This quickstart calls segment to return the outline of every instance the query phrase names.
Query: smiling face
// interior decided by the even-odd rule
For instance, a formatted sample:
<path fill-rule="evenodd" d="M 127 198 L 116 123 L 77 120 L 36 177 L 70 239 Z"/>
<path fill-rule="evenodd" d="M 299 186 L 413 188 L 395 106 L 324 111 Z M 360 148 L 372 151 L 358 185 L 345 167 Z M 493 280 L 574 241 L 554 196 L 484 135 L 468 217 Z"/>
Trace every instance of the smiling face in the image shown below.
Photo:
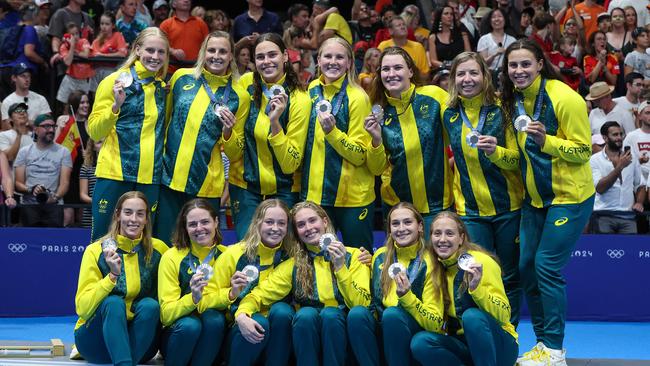
<path fill-rule="evenodd" d="M 280 80 L 285 73 L 284 66 L 288 59 L 286 52 L 282 52 L 279 46 L 270 41 L 263 41 L 256 46 L 255 51 L 255 65 L 257 70 L 266 83 L 274 83 Z"/>
<path fill-rule="evenodd" d="M 484 76 L 478 63 L 474 60 L 470 59 L 457 65 L 454 81 L 459 94 L 464 97 L 469 98 L 473 97 L 479 94 L 483 88 L 484 80 Z"/>
<path fill-rule="evenodd" d="M 225 37 L 213 37 L 208 40 L 205 55 L 204 66 L 207 71 L 213 74 L 223 76 L 228 72 L 230 63 L 233 57 L 231 48 L 230 47 L 230 42 Z"/>
<path fill-rule="evenodd" d="M 151 36 L 144 39 L 141 46 L 136 45 L 135 52 L 139 60 L 148 71 L 156 73 L 163 67 L 165 58 L 167 54 L 167 48 L 164 40 L 157 36 Z"/>
<path fill-rule="evenodd" d="M 460 248 L 464 240 L 464 234 L 460 233 L 457 223 L 452 219 L 444 216 L 435 220 L 432 224 L 431 242 L 435 252 L 441 260 L 447 259 L 453 256 Z"/>
<path fill-rule="evenodd" d="M 392 211 L 389 218 L 390 234 L 396 245 L 400 247 L 406 247 L 415 244 L 422 234 L 423 232 L 423 224 L 419 222 L 411 209 L 403 208 L 397 208 Z"/>
<path fill-rule="evenodd" d="M 210 212 L 202 208 L 194 208 L 187 213 L 186 220 L 186 228 L 189 238 L 200 246 L 209 247 L 213 245 L 216 234 L 216 230 L 218 226 L 218 219 L 215 217 L 211 217 Z"/>
<path fill-rule="evenodd" d="M 342 45 L 336 42 L 332 41 L 326 44 L 321 51 L 318 58 L 318 64 L 326 83 L 331 83 L 337 80 L 347 73 L 352 64 L 351 59 L 348 54 L 348 50 Z"/>
<path fill-rule="evenodd" d="M 88 116 L 90 109 L 90 107 L 89 98 L 87 94 L 85 94 L 81 96 L 79 104 L 77 111 L 76 111 L 78 115 L 84 116 Z"/>
<path fill-rule="evenodd" d="M 147 207 L 145 202 L 139 198 L 129 198 L 124 201 L 120 210 L 118 218 L 120 229 L 120 235 L 121 235 L 133 240 L 138 238 L 141 236 L 147 222 Z"/>
<path fill-rule="evenodd" d="M 492 14 L 491 18 L 490 19 L 490 23 L 493 30 L 502 30 L 504 27 L 505 23 L 505 19 L 501 11 L 499 10 L 495 10 Z"/>
<path fill-rule="evenodd" d="M 264 217 L 259 227 L 261 241 L 268 247 L 275 247 L 281 244 L 287 233 L 288 227 L 288 218 L 286 212 L 279 206 L 267 208 Z"/>
<path fill-rule="evenodd" d="M 295 213 L 294 216 L 296 231 L 301 242 L 309 245 L 316 246 L 319 244 L 320 237 L 325 233 L 328 223 L 327 218 L 322 218 L 317 212 L 310 208 L 302 208 Z"/>
<path fill-rule="evenodd" d="M 409 88 L 411 83 L 410 80 L 413 76 L 413 71 L 408 66 L 404 58 L 400 55 L 385 55 L 381 61 L 380 76 L 383 84 L 387 91 L 392 97 L 399 98 L 401 93 Z"/>
<path fill-rule="evenodd" d="M 242 49 L 241 49 L 237 58 L 237 62 L 238 66 L 241 66 L 245 67 L 249 64 L 250 60 L 250 52 L 248 48 L 244 48 Z"/>
<path fill-rule="evenodd" d="M 524 49 L 518 49 L 509 53 L 507 57 L 508 75 L 515 87 L 521 90 L 526 88 L 532 84 L 535 79 L 541 72 L 543 65 L 543 61 L 535 59 L 534 55 L 531 51 Z"/>

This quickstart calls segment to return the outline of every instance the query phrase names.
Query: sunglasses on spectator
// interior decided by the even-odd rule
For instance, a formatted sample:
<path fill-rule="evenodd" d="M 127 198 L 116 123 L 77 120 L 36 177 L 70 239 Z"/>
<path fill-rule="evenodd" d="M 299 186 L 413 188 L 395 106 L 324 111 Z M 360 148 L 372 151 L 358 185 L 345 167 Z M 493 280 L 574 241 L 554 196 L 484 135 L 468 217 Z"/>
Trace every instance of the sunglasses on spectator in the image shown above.
<path fill-rule="evenodd" d="M 23 108 L 17 108 L 15 109 L 14 109 L 13 113 L 23 113 L 27 112 L 27 109 Z"/>

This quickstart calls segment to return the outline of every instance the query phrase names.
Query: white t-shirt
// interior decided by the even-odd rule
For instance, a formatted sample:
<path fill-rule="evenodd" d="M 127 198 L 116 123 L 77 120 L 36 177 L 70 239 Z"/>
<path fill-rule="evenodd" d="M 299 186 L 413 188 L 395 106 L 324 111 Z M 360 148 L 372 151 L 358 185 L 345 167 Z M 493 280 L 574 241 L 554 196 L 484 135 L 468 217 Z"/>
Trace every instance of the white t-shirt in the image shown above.
<path fill-rule="evenodd" d="M 1 110 L 2 120 L 9 119 L 8 110 L 11 105 L 23 102 L 28 105 L 28 118 L 30 122 L 35 120 L 38 115 L 51 113 L 51 109 L 46 99 L 41 95 L 35 92 L 29 91 L 27 97 L 27 101 L 22 96 L 18 96 L 15 92 L 7 96 L 2 102 Z"/>
<path fill-rule="evenodd" d="M 614 211 L 631 212 L 632 207 L 635 202 L 635 193 L 639 187 L 647 185 L 642 174 L 638 160 L 633 159 L 632 163 L 623 169 L 619 178 L 617 178 L 612 186 L 602 194 L 596 193 L 594 205 L 594 211 Z M 590 163 L 595 187 L 601 179 L 611 173 L 614 169 L 612 161 L 606 156 L 605 149 L 591 156 Z"/>
<path fill-rule="evenodd" d="M 12 146 L 16 139 L 18 133 L 13 129 L 0 132 L 0 151 L 6 151 Z M 33 142 L 32 136 L 29 134 L 21 136 L 20 148 L 31 145 Z"/>
<path fill-rule="evenodd" d="M 615 121 L 619 123 L 625 132 L 627 134 L 628 134 L 636 129 L 633 116 L 624 107 L 618 104 L 607 114 L 600 108 L 593 108 L 589 114 L 589 119 L 591 127 L 592 135 L 596 134 L 600 134 L 600 129 L 603 124 L 608 121 Z"/>
<path fill-rule="evenodd" d="M 623 142 L 623 147 L 630 146 L 633 159 L 637 160 L 642 156 L 650 157 L 650 133 L 645 132 L 639 128 L 627 134 L 627 135 Z M 648 175 L 650 171 L 650 160 L 640 165 L 645 179 L 648 179 Z"/>
<path fill-rule="evenodd" d="M 497 52 L 499 47 L 498 42 L 495 41 L 491 33 L 487 33 L 480 38 L 477 45 L 477 52 L 487 51 L 487 57 L 489 57 Z M 489 66 L 490 70 L 497 70 L 501 66 L 503 62 L 504 54 L 501 55 L 496 57 L 495 56 Z M 515 38 L 507 34 L 505 34 L 502 46 L 504 49 L 517 40 Z"/>
<path fill-rule="evenodd" d="M 622 108 L 628 110 L 633 116 L 633 111 L 637 109 L 638 109 L 639 103 L 633 103 L 629 101 L 625 95 L 623 95 L 623 96 L 615 98 L 613 98 L 613 101 Z"/>
<path fill-rule="evenodd" d="M 626 55 L 624 62 L 626 67 L 632 67 L 634 72 L 637 72 L 643 75 L 645 80 L 650 80 L 650 55 L 634 50 Z"/>

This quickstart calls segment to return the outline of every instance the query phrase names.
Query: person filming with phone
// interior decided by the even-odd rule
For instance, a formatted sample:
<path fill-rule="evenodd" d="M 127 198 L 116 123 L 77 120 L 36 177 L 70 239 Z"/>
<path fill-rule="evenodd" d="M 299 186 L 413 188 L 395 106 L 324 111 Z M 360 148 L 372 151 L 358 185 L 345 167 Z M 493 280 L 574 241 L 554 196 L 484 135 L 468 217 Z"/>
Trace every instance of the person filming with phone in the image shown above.
<path fill-rule="evenodd" d="M 644 202 L 647 198 L 647 184 L 642 174 L 638 160 L 632 158 L 629 145 L 622 149 L 624 133 L 620 124 L 614 121 L 607 121 L 601 126 L 600 131 L 605 142 L 605 148 L 591 157 L 590 161 L 596 193 L 593 215 L 593 228 L 596 233 L 621 234 L 637 234 L 635 215 L 644 211 Z"/>

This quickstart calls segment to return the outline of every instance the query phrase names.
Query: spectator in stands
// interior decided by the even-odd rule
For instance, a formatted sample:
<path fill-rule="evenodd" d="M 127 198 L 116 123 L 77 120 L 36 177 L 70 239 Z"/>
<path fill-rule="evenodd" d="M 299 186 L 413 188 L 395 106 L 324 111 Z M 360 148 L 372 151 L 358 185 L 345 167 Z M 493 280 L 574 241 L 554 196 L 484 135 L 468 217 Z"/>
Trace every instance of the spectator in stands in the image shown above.
<path fill-rule="evenodd" d="M 520 23 L 521 34 L 519 36 L 520 38 L 529 37 L 533 34 L 533 28 L 532 21 L 535 15 L 535 10 L 531 7 L 527 7 L 523 9 L 521 16 Z"/>
<path fill-rule="evenodd" d="M 507 22 L 508 21 L 501 9 L 497 8 L 490 11 L 481 25 L 481 38 L 478 40 L 477 51 L 489 66 L 491 74 L 492 85 L 498 90 L 499 88 L 498 76 L 503 64 L 503 55 L 506 48 L 516 40 L 514 36 L 506 32 L 506 29 L 509 29 Z"/>
<path fill-rule="evenodd" d="M 148 26 L 150 26 L 153 24 L 153 20 L 148 8 L 144 1 L 145 0 L 136 0 L 136 10 L 135 19 L 140 21 Z"/>
<path fill-rule="evenodd" d="M 57 101 L 63 104 L 67 104 L 70 93 L 74 91 L 82 91 L 87 94 L 90 90 L 90 82 L 95 73 L 91 64 L 86 62 L 74 62 L 74 56 L 87 58 L 90 54 L 91 45 L 86 38 L 81 37 L 80 29 L 73 21 L 67 24 L 67 32 L 64 36 L 59 52 L 68 68 L 65 76 L 62 81 L 56 96 Z M 124 0 L 127 1 L 135 1 L 133 0 Z"/>
<path fill-rule="evenodd" d="M 443 68 L 439 68 L 433 75 L 431 79 L 431 85 L 434 85 L 439 87 L 446 91 L 450 90 L 449 89 L 450 74 L 450 70 Z"/>
<path fill-rule="evenodd" d="M 120 0 L 120 9 L 121 17 L 116 22 L 116 29 L 123 35 L 124 39 L 129 45 L 133 43 L 139 33 L 143 30 L 148 27 L 148 24 L 135 17 L 138 5 L 136 0 Z"/>
<path fill-rule="evenodd" d="M 14 86 L 15 91 L 2 100 L 2 108 L 1 106 L 3 126 L 2 130 L 9 129 L 8 122 L 10 115 L 8 112 L 9 107 L 16 103 L 25 103 L 29 108 L 27 112 L 29 121 L 33 121 L 39 114 L 47 114 L 51 112 L 50 107 L 45 97 L 35 92 L 30 90 L 32 79 L 31 71 L 26 63 L 19 63 L 14 66 L 11 71 L 11 81 Z"/>
<path fill-rule="evenodd" d="M 370 9 L 366 3 L 359 0 L 355 0 L 352 9 L 352 20 L 348 22 L 349 25 L 352 32 L 354 42 L 364 41 L 369 43 L 373 43 L 375 38 L 376 33 L 382 26 L 380 22 L 372 22 L 370 14 Z"/>
<path fill-rule="evenodd" d="M 626 94 L 620 97 L 613 99 L 616 103 L 629 112 L 633 119 L 636 119 L 637 109 L 639 105 L 641 92 L 643 89 L 643 75 L 636 72 L 631 72 L 625 76 L 625 86 Z M 636 124 L 636 128 L 639 128 L 638 124 Z"/>
<path fill-rule="evenodd" d="M 633 49 L 634 45 L 633 45 L 631 32 L 625 29 L 625 11 L 621 8 L 611 8 L 611 30 L 606 33 L 608 48 L 615 52 L 620 59 L 622 58 Z"/>
<path fill-rule="evenodd" d="M 650 23 L 650 14 L 647 8 L 647 3 L 643 1 L 631 0 L 610 0 L 608 3 L 608 10 L 611 14 L 613 9 L 618 7 L 624 9 L 631 8 L 635 13 L 630 12 L 630 14 L 634 14 L 634 18 L 631 17 L 629 18 L 635 22 L 630 22 L 630 27 L 629 31 L 631 31 L 637 27 L 642 27 L 649 23 Z"/>
<path fill-rule="evenodd" d="M 331 7 L 329 0 L 314 0 L 312 10 L 312 14 L 316 20 L 320 16 L 324 16 L 325 18 L 324 24 L 321 29 L 318 35 L 318 41 L 319 45 L 327 39 L 336 36 L 340 37 L 346 40 L 349 44 L 353 44 L 352 33 L 347 22 L 335 7 Z"/>
<path fill-rule="evenodd" d="M 397 11 L 395 7 L 391 5 L 387 5 L 382 8 L 381 13 L 381 21 L 384 27 L 377 30 L 374 41 L 371 45 L 371 47 L 376 47 L 382 42 L 391 38 L 390 33 L 390 22 L 393 18 L 397 16 Z M 415 36 L 412 30 L 409 30 L 407 38 L 412 41 L 416 41 Z"/>
<path fill-rule="evenodd" d="M 648 47 L 650 47 L 650 37 L 645 28 L 638 27 L 632 32 L 632 36 L 635 46 L 634 50 L 626 55 L 625 60 L 625 68 L 624 73 L 626 75 L 632 72 L 636 72 L 644 76 L 646 86 L 650 86 L 650 56 L 647 52 Z"/>
<path fill-rule="evenodd" d="M 157 344 L 154 346 L 160 324 L 160 307 L 156 299 L 158 270 L 161 257 L 168 248 L 165 244 L 151 236 L 150 214 L 151 206 L 142 192 L 130 191 L 122 195 L 117 199 L 111 214 L 110 230 L 101 240 L 88 245 L 84 252 L 79 271 L 77 291 L 75 298 L 75 308 L 79 318 L 74 330 L 75 344 L 81 357 L 90 363 L 135 365 L 145 363 L 156 355 Z M 103 242 L 110 239 L 114 240 L 114 247 L 103 248 Z"/>
<path fill-rule="evenodd" d="M 607 51 L 606 46 L 607 41 L 606 34 L 597 30 L 589 36 L 589 54 L 585 56 L 583 60 L 585 77 L 588 84 L 592 84 L 598 81 L 604 81 L 613 86 L 616 84 L 617 75 L 621 73 L 618 60 L 615 55 Z"/>
<path fill-rule="evenodd" d="M 23 193 L 22 204 L 27 205 L 21 209 L 21 224 L 28 227 L 34 226 L 61 227 L 63 223 L 63 209 L 57 206 L 63 203 L 62 198 L 68 191 L 72 166 L 69 151 L 60 145 L 54 143 L 56 124 L 50 115 L 45 114 L 38 116 L 34 122 L 34 134 L 36 138 L 35 143 L 20 149 L 14 163 L 16 191 Z"/>
<path fill-rule="evenodd" d="M 363 57 L 363 65 L 361 71 L 358 76 L 360 86 L 369 93 L 372 85 L 373 80 L 377 74 L 379 63 L 379 59 L 381 52 L 378 48 L 368 48 Z"/>
<path fill-rule="evenodd" d="M 611 16 L 608 12 L 605 12 L 598 14 L 597 21 L 597 27 L 599 31 L 606 33 L 610 31 L 611 29 Z"/>
<path fill-rule="evenodd" d="M 623 142 L 623 147 L 631 147 L 632 158 L 640 163 L 645 180 L 649 179 L 650 167 L 650 102 L 645 101 L 639 104 L 638 112 L 639 128 L 627 134 L 626 138 Z"/>
<path fill-rule="evenodd" d="M 612 98 L 612 94 L 614 87 L 604 82 L 596 82 L 590 86 L 590 90 L 585 99 L 592 102 L 593 107 L 589 115 L 592 135 L 600 133 L 601 127 L 606 121 L 618 121 L 621 127 L 626 134 L 631 132 L 636 129 L 634 119 L 630 117 L 629 113 L 623 106 L 619 106 Z"/>
<path fill-rule="evenodd" d="M 230 33 L 231 29 L 231 20 L 224 11 L 220 10 L 208 10 L 205 15 L 204 19 L 209 28 L 209 32 L 222 31 Z"/>
<path fill-rule="evenodd" d="M 449 6 L 445 6 L 436 10 L 435 20 L 433 24 L 431 34 L 428 41 L 429 57 L 429 62 L 434 69 L 441 67 L 450 68 L 451 62 L 455 56 L 464 51 L 471 51 L 471 49 L 468 32 L 456 17 L 453 9 Z M 428 71 L 428 66 L 423 70 L 421 64 L 416 64 L 421 71 Z"/>
<path fill-rule="evenodd" d="M 248 10 L 235 18 L 233 24 L 233 31 L 234 41 L 237 42 L 242 38 L 246 36 L 257 35 L 270 32 L 276 33 L 281 36 L 283 32 L 281 21 L 277 14 L 270 12 L 263 8 L 263 0 L 246 0 L 248 4 Z"/>
<path fill-rule="evenodd" d="M 639 161 L 632 158 L 630 149 L 622 149 L 624 133 L 619 124 L 614 121 L 608 121 L 602 125 L 600 131 L 606 143 L 605 148 L 591 157 L 590 161 L 596 192 L 594 207 L 594 228 L 596 233 L 611 234 L 637 234 L 637 229 L 635 214 L 644 212 L 644 205 L 647 195 L 646 182 L 641 171 Z"/>
<path fill-rule="evenodd" d="M 200 6 L 194 6 L 191 11 L 191 15 L 205 20 L 206 10 L 204 7 Z"/>
<path fill-rule="evenodd" d="M 208 34 L 208 27 L 202 19 L 190 15 L 191 4 L 191 0 L 172 0 L 172 6 L 175 11 L 173 15 L 160 24 L 160 29 L 166 34 L 169 40 L 170 50 L 170 55 L 177 60 L 184 60 L 193 61 L 197 59 L 199 49 L 202 42 Z M 252 1 L 262 1 L 260 0 L 249 0 Z"/>
<path fill-rule="evenodd" d="M 418 42 L 407 39 L 407 29 L 405 21 L 400 17 L 394 17 L 390 22 L 389 27 L 391 38 L 380 43 L 377 48 L 381 51 L 385 50 L 387 48 L 395 46 L 404 49 L 412 58 L 421 74 L 422 75 L 427 75 L 430 69 L 427 60 L 426 52 L 423 46 Z"/>
<path fill-rule="evenodd" d="M 95 26 L 93 20 L 87 13 L 82 11 L 80 8 L 86 4 L 86 0 L 69 0 L 67 7 L 58 9 L 53 15 L 50 21 L 48 34 L 51 38 L 51 48 L 53 56 L 50 60 L 50 64 L 53 65 L 62 60 L 63 56 L 59 55 L 62 40 L 68 24 L 73 21 L 77 26 L 79 30 L 80 38 L 88 40 L 93 38 L 93 30 Z"/>
<path fill-rule="evenodd" d="M 97 181 L 95 193 L 93 197 L 93 227 L 91 237 L 96 240 L 107 232 L 117 199 L 122 194 L 129 191 L 137 190 L 145 193 L 152 205 L 157 205 L 162 169 L 162 156 L 164 145 L 164 129 L 166 94 L 163 88 L 169 61 L 169 45 L 165 34 L 158 28 L 150 27 L 139 33 L 128 57 L 118 70 L 105 79 L 99 84 L 88 123 L 89 136 L 95 140 L 105 140 L 97 162 Z M 123 75 L 130 74 L 132 79 L 129 86 Z"/>
<path fill-rule="evenodd" d="M 565 24 L 567 20 L 574 17 L 574 12 L 578 12 L 584 23 L 585 35 L 586 39 L 590 39 L 591 35 L 598 30 L 598 23 L 597 19 L 599 14 L 606 12 L 606 9 L 594 0 L 584 0 L 584 1 L 574 6 L 572 4 L 572 9 L 568 9 L 561 24 Z"/>
<path fill-rule="evenodd" d="M 170 9 L 168 4 L 166 0 L 156 0 L 153 4 L 153 20 L 154 26 L 159 27 L 163 21 L 169 17 L 169 13 Z"/>
<path fill-rule="evenodd" d="M 584 55 L 586 54 L 587 44 L 586 39 L 584 35 L 584 26 L 582 20 L 578 15 L 575 18 L 567 20 L 564 24 L 564 28 L 561 36 L 569 36 L 575 38 L 577 41 L 577 45 L 573 54 L 573 55 L 578 61 L 582 60 Z"/>
<path fill-rule="evenodd" d="M 550 14 L 546 13 L 541 13 L 536 15 L 533 19 L 533 26 L 534 30 L 530 38 L 531 39 L 540 45 L 544 52 L 547 57 L 553 50 L 553 28 L 555 25 L 555 19 Z"/>
<path fill-rule="evenodd" d="M 406 22 L 407 28 L 413 32 L 418 42 L 425 46 L 427 41 L 430 34 L 429 30 L 421 26 L 420 21 L 420 13 L 419 8 L 415 5 L 411 4 L 406 6 L 400 16 Z"/>
<path fill-rule="evenodd" d="M 234 54 L 237 67 L 239 74 L 242 75 L 248 72 L 254 71 L 254 66 L 251 62 L 251 48 L 245 43 L 239 43 L 235 45 L 235 52 Z"/>
<path fill-rule="evenodd" d="M 521 14 L 523 9 L 523 2 L 518 1 L 506 0 L 496 0 L 497 8 L 501 9 L 508 20 L 508 24 L 511 26 L 513 34 L 521 34 L 520 23 Z"/>
<path fill-rule="evenodd" d="M 631 6 L 626 6 L 624 7 L 625 15 L 625 20 L 626 30 L 631 32 L 635 29 L 640 26 L 644 26 L 643 22 L 639 22 L 638 12 L 636 11 L 635 7 L 630 5 Z"/>
<path fill-rule="evenodd" d="M 0 185 L 2 189 L 0 192 L 0 205 L 3 204 L 10 208 L 14 208 L 17 203 L 14 197 L 14 185 L 12 171 L 6 155 L 4 152 L 0 151 Z"/>
<path fill-rule="evenodd" d="M 288 9 L 287 13 L 291 26 L 305 31 L 308 27 L 310 23 L 310 19 L 309 8 L 305 5 L 301 3 L 292 4 Z"/>
<path fill-rule="evenodd" d="M 94 140 L 89 139 L 84 150 L 83 157 L 83 163 L 80 170 L 79 177 L 79 198 L 82 203 L 91 204 L 95 186 L 96 180 L 95 170 L 96 168 L 97 157 L 102 145 L 102 141 L 95 142 Z M 84 208 L 82 215 L 82 227 L 87 228 L 91 228 L 92 224 L 92 210 L 89 208 Z"/>
<path fill-rule="evenodd" d="M 100 18 L 100 31 L 97 38 L 93 41 L 91 49 L 92 56 L 115 57 L 125 57 L 128 52 L 128 46 L 121 32 L 115 30 L 116 22 L 113 12 L 105 12 Z M 116 69 L 117 64 L 112 63 L 102 64 L 95 64 L 95 75 L 91 83 L 91 90 L 94 92 L 101 81 Z"/>
<path fill-rule="evenodd" d="M 32 132 L 29 126 L 28 119 L 28 106 L 24 103 L 13 103 L 9 108 L 9 113 L 11 129 L 0 132 L 0 151 L 5 153 L 10 163 L 14 161 L 20 149 L 32 144 Z"/>
<path fill-rule="evenodd" d="M 453 9 L 457 19 L 464 25 L 467 30 L 470 40 L 470 44 L 472 45 L 472 49 L 476 49 L 476 44 L 481 35 L 479 32 L 479 24 L 474 17 L 477 12 L 476 8 L 468 0 L 448 0 L 446 5 Z"/>
<path fill-rule="evenodd" d="M 1 12 L 0 21 L 0 29 L 4 29 L 12 27 L 17 25 L 20 21 L 20 7 L 23 3 L 22 1 L 10 0 L 8 1 L 3 1 L 0 5 L 0 14 Z"/>
<path fill-rule="evenodd" d="M 577 59 L 573 55 L 576 45 L 576 39 L 569 36 L 562 36 L 558 43 L 559 51 L 552 51 L 549 55 L 549 60 L 556 72 L 562 75 L 565 83 L 569 85 L 573 90 L 578 91 L 583 74 L 582 70 L 578 65 Z"/>

